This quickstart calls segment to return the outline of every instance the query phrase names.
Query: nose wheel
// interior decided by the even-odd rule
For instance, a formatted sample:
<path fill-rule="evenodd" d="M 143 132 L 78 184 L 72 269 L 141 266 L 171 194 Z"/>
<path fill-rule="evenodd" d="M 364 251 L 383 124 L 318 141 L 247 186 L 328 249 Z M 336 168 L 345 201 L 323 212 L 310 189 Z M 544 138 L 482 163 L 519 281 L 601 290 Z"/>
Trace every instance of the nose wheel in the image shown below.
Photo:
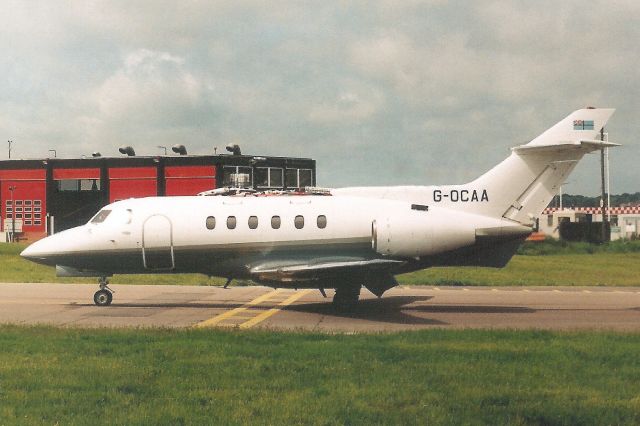
<path fill-rule="evenodd" d="M 99 281 L 100 290 L 97 291 L 94 295 L 94 303 L 98 306 L 107 306 L 111 304 L 114 295 L 112 294 L 116 292 L 112 290 L 108 287 L 109 280 L 105 277 L 101 277 Z"/>

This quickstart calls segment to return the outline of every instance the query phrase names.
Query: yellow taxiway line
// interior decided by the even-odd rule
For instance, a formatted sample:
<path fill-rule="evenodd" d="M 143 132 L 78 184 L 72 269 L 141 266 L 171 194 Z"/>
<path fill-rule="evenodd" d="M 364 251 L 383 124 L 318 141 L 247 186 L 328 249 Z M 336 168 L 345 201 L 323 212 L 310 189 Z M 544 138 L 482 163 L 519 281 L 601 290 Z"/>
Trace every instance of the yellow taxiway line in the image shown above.
<path fill-rule="evenodd" d="M 240 324 L 239 328 L 249 328 L 265 320 L 280 311 L 282 307 L 287 306 L 299 299 L 311 291 L 312 290 L 301 290 L 303 291 L 298 291 L 282 302 L 278 304 L 279 308 L 273 308 L 266 311 L 260 314 L 254 318 L 244 323 Z"/>
<path fill-rule="evenodd" d="M 263 312 L 253 310 L 249 309 L 268 301 L 273 297 L 280 293 L 278 289 L 264 294 L 251 301 L 246 303 L 240 307 L 227 311 L 214 317 L 198 323 L 193 326 L 197 328 L 210 327 L 217 325 L 226 320 L 239 319 L 245 319 L 248 320 L 236 326 L 242 328 L 249 328 L 265 320 L 280 311 L 284 307 L 291 304 L 311 291 L 307 290 L 298 291 L 280 303 L 275 307 Z"/>

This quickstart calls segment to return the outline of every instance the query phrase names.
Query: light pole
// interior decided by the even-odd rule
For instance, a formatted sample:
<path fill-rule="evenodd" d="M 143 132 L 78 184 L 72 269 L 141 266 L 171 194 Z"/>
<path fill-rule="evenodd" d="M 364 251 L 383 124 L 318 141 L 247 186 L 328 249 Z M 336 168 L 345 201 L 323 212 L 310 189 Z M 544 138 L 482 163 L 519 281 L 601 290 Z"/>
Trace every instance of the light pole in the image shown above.
<path fill-rule="evenodd" d="M 48 151 L 49 153 L 53 153 L 55 159 L 56 157 L 57 159 L 57 151 L 54 149 L 49 149 Z"/>
<path fill-rule="evenodd" d="M 604 244 L 607 236 L 607 218 L 606 214 L 609 209 L 608 204 L 608 200 L 606 192 L 607 190 L 605 179 L 606 178 L 605 167 L 605 148 L 603 147 L 600 149 L 601 153 L 601 188 L 602 192 L 601 197 L 601 215 L 602 219 L 601 238 L 601 244 Z M 600 131 L 600 140 L 604 143 L 605 138 L 604 127 Z"/>
<path fill-rule="evenodd" d="M 167 147 L 165 146 L 157 146 L 157 148 L 162 149 L 164 149 L 164 155 L 167 156 Z"/>
<path fill-rule="evenodd" d="M 16 188 L 16 186 L 9 186 L 9 190 L 11 194 L 12 217 L 12 224 L 11 243 L 15 242 L 15 227 L 16 213 L 14 197 L 14 192 Z"/>
<path fill-rule="evenodd" d="M 563 209 L 563 186 L 568 184 L 572 182 L 570 181 L 566 181 L 561 184 L 560 183 L 559 192 L 559 210 L 562 211 Z"/>
<path fill-rule="evenodd" d="M 8 141 L 8 158 L 11 159 L 11 153 L 13 141 L 9 140 Z"/>

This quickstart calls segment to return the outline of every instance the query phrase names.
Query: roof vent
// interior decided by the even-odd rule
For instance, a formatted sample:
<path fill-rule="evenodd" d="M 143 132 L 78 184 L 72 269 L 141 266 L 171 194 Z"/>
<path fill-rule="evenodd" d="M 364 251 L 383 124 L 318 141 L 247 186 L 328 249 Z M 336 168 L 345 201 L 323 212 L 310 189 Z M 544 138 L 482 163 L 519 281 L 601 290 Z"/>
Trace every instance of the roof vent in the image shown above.
<path fill-rule="evenodd" d="M 226 150 L 230 152 L 234 155 L 241 155 L 241 150 L 238 144 L 230 144 L 226 146 Z"/>
<path fill-rule="evenodd" d="M 172 151 L 180 155 L 187 155 L 187 151 L 186 147 L 182 144 L 177 144 L 172 147 Z"/>
<path fill-rule="evenodd" d="M 119 148 L 119 152 L 128 156 L 134 156 L 136 155 L 134 150 L 133 147 L 129 146 L 122 146 Z"/>

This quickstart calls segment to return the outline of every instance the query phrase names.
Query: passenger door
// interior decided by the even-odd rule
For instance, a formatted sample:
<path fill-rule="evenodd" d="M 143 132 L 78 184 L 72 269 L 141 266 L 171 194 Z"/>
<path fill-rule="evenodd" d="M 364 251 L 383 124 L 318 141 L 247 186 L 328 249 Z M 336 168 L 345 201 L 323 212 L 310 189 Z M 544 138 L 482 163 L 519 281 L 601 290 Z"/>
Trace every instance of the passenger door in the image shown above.
<path fill-rule="evenodd" d="M 172 224 L 170 220 L 167 216 L 156 214 L 147 218 L 143 224 L 142 241 L 142 248 L 143 262 L 145 269 L 154 270 L 173 270 L 175 267 L 172 233 Z"/>

